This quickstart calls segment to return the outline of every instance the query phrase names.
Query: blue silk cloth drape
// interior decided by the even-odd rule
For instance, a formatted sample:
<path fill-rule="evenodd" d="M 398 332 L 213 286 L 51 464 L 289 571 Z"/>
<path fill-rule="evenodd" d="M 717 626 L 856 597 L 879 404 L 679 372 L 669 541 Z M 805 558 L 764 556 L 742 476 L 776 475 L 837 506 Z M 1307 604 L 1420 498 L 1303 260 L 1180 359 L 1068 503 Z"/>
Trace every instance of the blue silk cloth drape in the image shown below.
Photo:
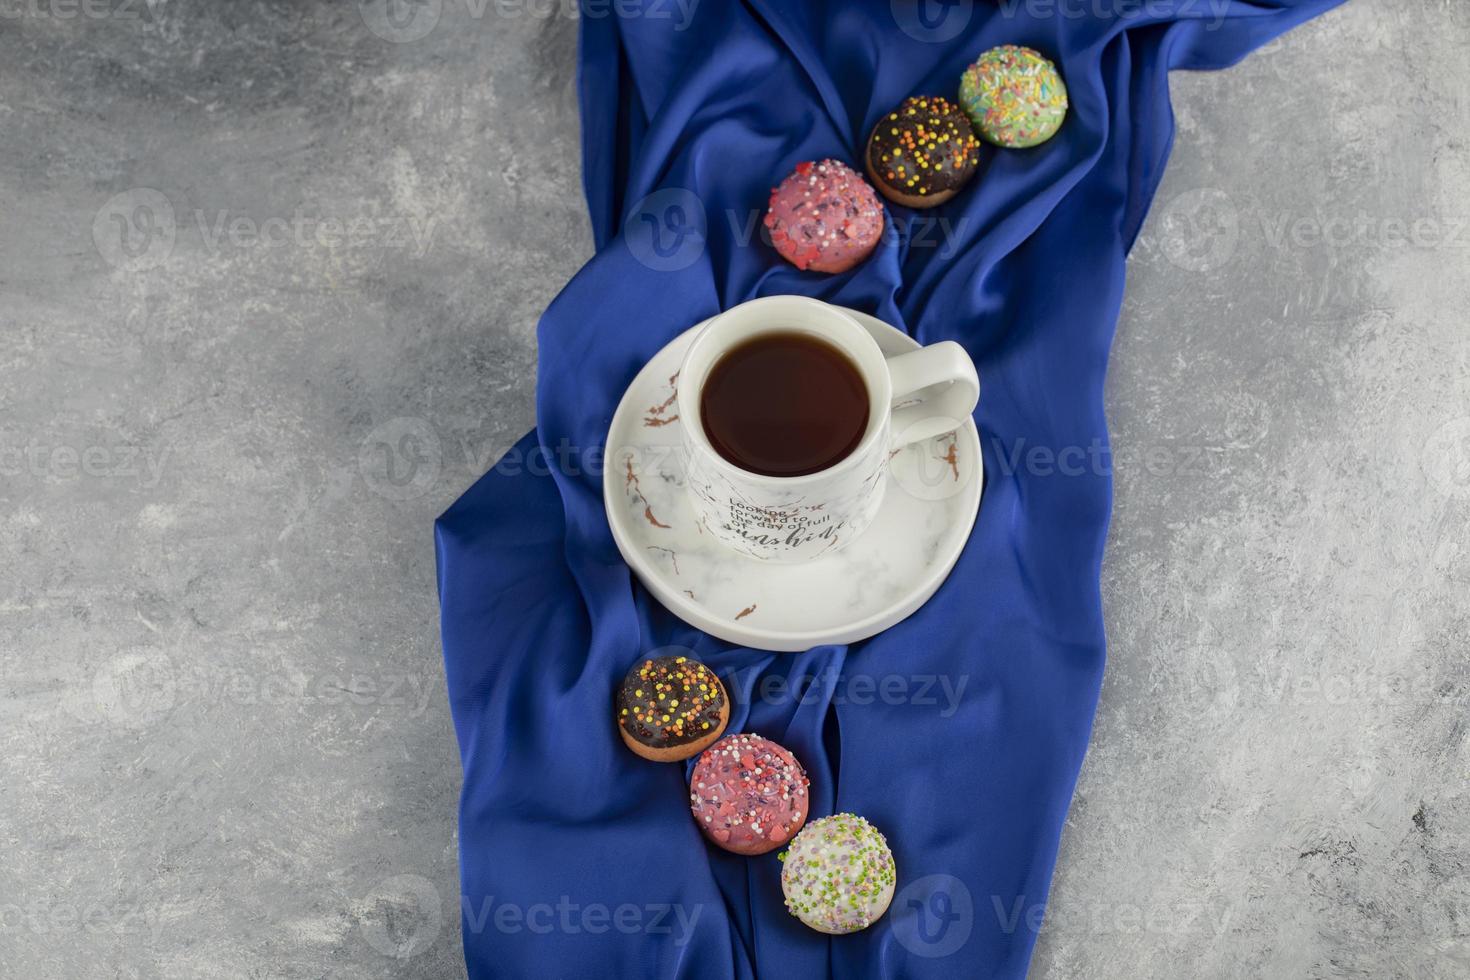
<path fill-rule="evenodd" d="M 465 952 L 471 978 L 1024 977 L 1072 791 L 1086 747 L 1105 660 L 1098 576 L 1111 500 L 1101 388 L 1122 294 L 1125 260 L 1159 180 L 1173 135 L 1166 71 L 1223 67 L 1338 0 L 924 0 L 584 0 L 579 68 L 584 180 L 598 252 L 546 311 L 539 330 L 538 427 L 441 517 L 436 528 L 444 658 L 464 772 L 459 831 Z M 869 311 L 927 343 L 955 339 L 972 353 L 983 383 L 978 422 L 988 478 L 976 529 L 946 585 L 912 618 L 863 643 L 786 655 L 731 647 L 680 623 L 646 594 L 620 559 L 603 513 L 597 452 L 623 389 L 654 352 L 690 325 L 751 297 L 794 292 Z M 724 676 L 736 702 L 729 731 L 755 731 L 789 746 L 811 773 L 812 816 L 854 810 L 886 832 L 897 859 L 899 895 L 888 915 L 866 932 L 833 939 L 808 930 L 784 910 L 775 853 L 748 860 L 706 846 L 688 814 L 686 765 L 643 762 L 619 743 L 610 717 L 613 686 L 639 657 L 671 644 L 690 648 Z M 834 278 L 794 270 L 760 241 L 758 223 L 770 189 L 799 161 L 831 156 L 856 163 L 874 121 L 909 94 L 955 95 L 962 68 L 983 50 L 1002 43 L 1028 44 L 1059 61 L 1072 109 L 1058 137 L 1035 150 L 991 152 L 977 180 L 956 199 L 925 215 L 889 205 L 890 234 L 871 261 Z M 1282 85 L 1281 100 L 1311 97 Z"/>

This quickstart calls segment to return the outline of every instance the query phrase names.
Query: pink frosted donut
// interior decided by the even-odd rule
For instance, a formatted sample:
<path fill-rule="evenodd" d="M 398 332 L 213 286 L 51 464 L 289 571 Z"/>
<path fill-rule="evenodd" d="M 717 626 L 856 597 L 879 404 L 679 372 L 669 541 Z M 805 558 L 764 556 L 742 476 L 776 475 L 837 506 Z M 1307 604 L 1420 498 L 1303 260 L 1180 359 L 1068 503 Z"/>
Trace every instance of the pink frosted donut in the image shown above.
<path fill-rule="evenodd" d="M 800 830 L 809 812 L 807 789 L 810 781 L 793 755 L 785 748 L 756 734 L 738 734 L 723 738 L 704 751 L 696 763 L 691 781 L 690 804 L 697 825 L 713 843 L 741 855 L 758 855 L 778 848 Z"/>
<path fill-rule="evenodd" d="M 846 272 L 867 258 L 880 241 L 884 228 L 884 213 L 873 188 L 858 173 L 839 161 L 828 159 L 818 163 L 803 162 L 773 190 L 764 223 L 778 252 L 799 269 L 830 273 Z"/>

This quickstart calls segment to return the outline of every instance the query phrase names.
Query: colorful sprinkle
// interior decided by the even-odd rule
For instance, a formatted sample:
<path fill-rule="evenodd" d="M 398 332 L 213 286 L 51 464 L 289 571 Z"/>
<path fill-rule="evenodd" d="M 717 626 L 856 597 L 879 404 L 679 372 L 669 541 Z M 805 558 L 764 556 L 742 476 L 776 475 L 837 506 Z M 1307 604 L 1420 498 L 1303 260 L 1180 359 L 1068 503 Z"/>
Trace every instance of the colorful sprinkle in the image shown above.
<path fill-rule="evenodd" d="M 1053 137 L 1061 126 L 1069 106 L 1066 88 L 1053 62 L 1032 49 L 1013 45 L 1006 45 L 988 50 L 962 74 L 960 89 L 961 103 L 980 135 L 990 142 L 1003 147 L 1020 148 L 1035 146 Z"/>
<path fill-rule="evenodd" d="M 882 208 L 873 189 L 857 173 L 839 161 L 829 159 L 818 162 L 803 162 L 772 192 L 764 224 L 777 251 L 799 269 L 831 273 L 846 271 L 866 258 L 880 242 L 885 222 Z"/>
<path fill-rule="evenodd" d="M 898 189 L 905 195 L 924 195 L 952 192 L 973 177 L 981 152 L 981 145 L 966 114 L 956 105 L 941 97 L 919 96 L 906 99 L 889 118 L 903 121 L 900 127 L 876 128 L 868 144 L 868 168 L 883 190 Z"/>
<path fill-rule="evenodd" d="M 725 706 L 724 688 L 705 664 L 680 656 L 644 659 L 627 674 L 617 692 L 616 703 L 620 723 L 629 736 L 642 744 L 656 747 L 675 746 L 695 741 L 700 737 L 696 732 L 686 730 L 701 722 L 706 730 L 712 723 L 718 723 Z M 700 694 L 684 694 L 697 684 Z"/>
<path fill-rule="evenodd" d="M 804 771 L 790 751 L 756 734 L 739 734 L 723 738 L 701 754 L 691 777 L 690 806 L 696 823 L 709 839 L 728 850 L 749 855 L 764 853 L 784 844 L 801 828 L 809 811 L 807 795 L 809 781 Z"/>
<path fill-rule="evenodd" d="M 780 857 L 782 864 L 782 883 L 787 909 L 809 927 L 828 934 L 845 934 L 867 928 L 885 913 L 892 899 L 896 881 L 896 865 L 885 837 L 864 818 L 850 813 L 840 813 L 817 820 L 803 830 Z"/>

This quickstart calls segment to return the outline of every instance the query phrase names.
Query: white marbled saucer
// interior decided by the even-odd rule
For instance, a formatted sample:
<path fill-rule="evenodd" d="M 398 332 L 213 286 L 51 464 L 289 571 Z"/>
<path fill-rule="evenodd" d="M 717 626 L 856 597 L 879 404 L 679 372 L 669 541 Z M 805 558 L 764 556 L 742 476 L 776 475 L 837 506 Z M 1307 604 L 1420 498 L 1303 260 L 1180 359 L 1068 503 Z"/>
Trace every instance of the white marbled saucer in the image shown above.
<path fill-rule="evenodd" d="M 972 420 L 955 432 L 897 450 L 890 461 L 889 483 L 880 512 L 868 531 L 840 551 L 805 563 L 783 564 L 746 558 L 720 544 L 698 526 L 686 491 L 677 404 L 677 375 L 685 350 L 702 323 L 670 342 L 644 367 L 622 398 L 608 432 L 603 501 L 619 552 L 648 590 L 681 619 L 721 639 L 753 648 L 780 651 L 802 651 L 818 645 L 854 642 L 881 632 L 914 612 L 934 594 L 957 560 L 972 529 L 980 501 L 983 476 L 978 434 Z M 915 340 L 868 314 L 846 310 L 868 329 L 886 356 L 918 348 Z"/>

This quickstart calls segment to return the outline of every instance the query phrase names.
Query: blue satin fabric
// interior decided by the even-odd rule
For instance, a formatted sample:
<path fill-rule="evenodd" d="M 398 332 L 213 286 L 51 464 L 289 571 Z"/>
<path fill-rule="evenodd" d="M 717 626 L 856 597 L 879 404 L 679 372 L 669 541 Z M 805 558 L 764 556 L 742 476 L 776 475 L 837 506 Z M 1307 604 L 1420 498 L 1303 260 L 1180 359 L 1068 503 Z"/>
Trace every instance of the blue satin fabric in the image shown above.
<path fill-rule="evenodd" d="M 580 81 L 585 183 L 598 253 L 550 306 L 539 328 L 538 428 L 439 519 L 437 533 L 444 656 L 464 771 L 460 839 L 466 960 L 472 978 L 1024 977 L 1098 695 L 1105 654 L 1098 581 L 1111 497 L 1101 388 L 1123 287 L 1125 261 L 1163 169 L 1173 133 L 1166 70 L 1219 68 L 1338 0 L 1069 0 L 916 6 L 908 0 L 703 0 L 687 19 L 673 0 L 590 1 L 581 25 Z M 603 513 L 597 452 L 623 389 L 653 353 L 688 326 L 750 297 L 799 292 L 871 312 L 927 343 L 955 339 L 975 358 L 984 387 L 977 414 L 988 480 L 975 532 L 946 585 L 912 618 L 866 642 L 787 655 L 730 647 L 678 621 L 645 593 L 618 556 Z M 756 731 L 790 747 L 811 773 L 812 816 L 855 810 L 886 832 L 899 866 L 899 901 L 873 929 L 833 940 L 806 929 L 784 910 L 776 855 L 745 859 L 706 846 L 688 814 L 686 766 L 643 762 L 619 743 L 609 712 L 614 684 L 637 659 L 668 644 L 690 648 L 725 677 L 737 701 L 729 731 Z M 926 215 L 889 205 L 890 236 L 870 262 L 835 278 L 794 270 L 759 241 L 757 224 L 771 187 L 799 161 L 830 156 L 856 162 L 874 120 L 909 94 L 955 94 L 961 69 L 986 47 L 1022 42 L 1059 60 L 1072 109 L 1059 136 L 1036 150 L 992 152 L 971 189 Z M 859 685 L 894 677 L 895 697 Z"/>

